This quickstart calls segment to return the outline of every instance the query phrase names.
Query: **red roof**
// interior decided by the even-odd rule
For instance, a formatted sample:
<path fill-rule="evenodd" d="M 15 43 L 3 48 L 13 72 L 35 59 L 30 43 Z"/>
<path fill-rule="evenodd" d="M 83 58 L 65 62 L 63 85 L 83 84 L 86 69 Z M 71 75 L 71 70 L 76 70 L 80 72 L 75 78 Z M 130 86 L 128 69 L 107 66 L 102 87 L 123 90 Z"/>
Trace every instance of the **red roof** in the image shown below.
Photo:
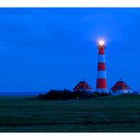
<path fill-rule="evenodd" d="M 131 88 L 123 81 L 119 81 L 110 89 L 114 91 L 121 90 L 131 90 Z"/>
<path fill-rule="evenodd" d="M 84 81 L 80 81 L 73 89 L 74 91 L 79 90 L 91 90 L 92 88 L 92 87 L 88 85 L 88 83 Z"/>

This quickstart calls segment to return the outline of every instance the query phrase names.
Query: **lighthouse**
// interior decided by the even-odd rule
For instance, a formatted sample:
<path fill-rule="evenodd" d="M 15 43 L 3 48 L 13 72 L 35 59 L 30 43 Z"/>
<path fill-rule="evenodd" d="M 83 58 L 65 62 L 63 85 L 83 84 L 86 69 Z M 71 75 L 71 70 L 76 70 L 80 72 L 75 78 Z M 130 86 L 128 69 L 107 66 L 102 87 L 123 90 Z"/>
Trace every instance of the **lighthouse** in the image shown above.
<path fill-rule="evenodd" d="M 106 71 L 106 67 L 105 54 L 105 41 L 102 39 L 98 41 L 98 57 L 97 72 L 97 79 L 96 88 L 96 92 L 101 93 L 106 93 L 108 92 L 107 87 Z"/>

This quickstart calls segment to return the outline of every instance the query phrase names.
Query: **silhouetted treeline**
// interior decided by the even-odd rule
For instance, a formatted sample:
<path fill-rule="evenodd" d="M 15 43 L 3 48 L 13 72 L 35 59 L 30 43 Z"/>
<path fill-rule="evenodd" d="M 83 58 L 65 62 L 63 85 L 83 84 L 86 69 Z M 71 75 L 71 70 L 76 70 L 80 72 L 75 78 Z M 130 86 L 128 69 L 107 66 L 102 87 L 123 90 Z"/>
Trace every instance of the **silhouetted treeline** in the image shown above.
<path fill-rule="evenodd" d="M 99 94 L 96 92 L 79 91 L 61 90 L 51 90 L 47 93 L 45 94 L 41 94 L 37 97 L 40 99 L 47 100 L 59 100 L 74 99 L 87 99 L 99 96 L 107 96 L 109 95 L 105 93 Z"/>

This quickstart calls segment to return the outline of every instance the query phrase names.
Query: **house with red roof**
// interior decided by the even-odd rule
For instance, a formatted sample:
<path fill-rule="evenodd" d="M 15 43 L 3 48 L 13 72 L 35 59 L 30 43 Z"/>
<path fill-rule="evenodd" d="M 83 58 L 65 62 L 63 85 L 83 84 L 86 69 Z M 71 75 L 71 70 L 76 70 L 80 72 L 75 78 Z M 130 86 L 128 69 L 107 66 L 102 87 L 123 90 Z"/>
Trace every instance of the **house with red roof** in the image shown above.
<path fill-rule="evenodd" d="M 83 80 L 84 81 L 80 81 L 73 89 L 75 91 L 91 91 L 92 89 L 92 88 L 87 82 Z"/>
<path fill-rule="evenodd" d="M 128 94 L 132 94 L 133 92 L 131 88 L 123 81 L 120 79 L 121 80 L 115 83 L 115 84 L 111 89 L 111 94 L 113 95 L 117 95 Z"/>

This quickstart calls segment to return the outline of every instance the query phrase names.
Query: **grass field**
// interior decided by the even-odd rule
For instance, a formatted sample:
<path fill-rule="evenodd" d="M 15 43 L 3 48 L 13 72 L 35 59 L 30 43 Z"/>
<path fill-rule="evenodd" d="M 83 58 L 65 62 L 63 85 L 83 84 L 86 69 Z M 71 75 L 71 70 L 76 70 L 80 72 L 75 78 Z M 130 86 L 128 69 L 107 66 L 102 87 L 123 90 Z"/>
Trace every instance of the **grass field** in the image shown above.
<path fill-rule="evenodd" d="M 35 100 L 27 99 L 27 97 L 6 97 L 0 96 L 0 132 L 140 132 L 140 96 L 135 96 L 101 97 L 97 97 L 92 99 L 74 100 L 53 101 L 49 101 Z"/>

